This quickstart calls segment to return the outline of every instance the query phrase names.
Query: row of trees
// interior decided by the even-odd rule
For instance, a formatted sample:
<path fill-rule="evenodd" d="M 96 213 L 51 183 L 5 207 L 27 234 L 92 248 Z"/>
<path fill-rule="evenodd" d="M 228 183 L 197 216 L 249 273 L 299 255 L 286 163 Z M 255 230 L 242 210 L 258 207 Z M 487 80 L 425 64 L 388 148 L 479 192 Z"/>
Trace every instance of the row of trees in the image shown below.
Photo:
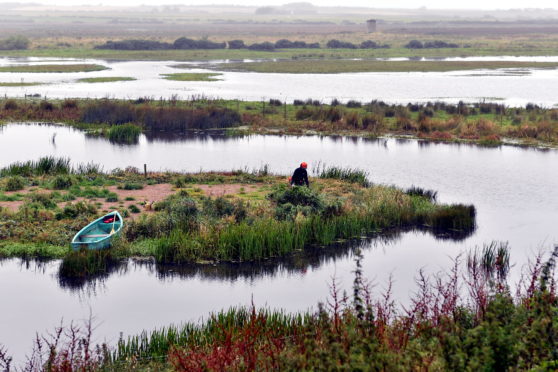
<path fill-rule="evenodd" d="M 293 41 L 286 39 L 279 40 L 274 43 L 270 42 L 255 43 L 248 45 L 242 40 L 237 39 L 226 42 L 213 42 L 206 39 L 194 40 L 183 36 L 172 43 L 140 39 L 134 39 L 118 41 L 108 41 L 104 44 L 95 46 L 95 49 L 136 50 L 165 50 L 176 49 L 185 50 L 208 49 L 243 49 L 267 51 L 272 51 L 276 49 L 291 49 L 295 48 L 312 49 L 317 49 L 321 47 L 319 43 L 308 43 L 304 41 Z M 371 40 L 368 40 L 358 44 L 331 39 L 327 42 L 326 47 L 331 48 L 368 49 L 389 48 L 390 46 L 386 44 L 379 44 Z"/>

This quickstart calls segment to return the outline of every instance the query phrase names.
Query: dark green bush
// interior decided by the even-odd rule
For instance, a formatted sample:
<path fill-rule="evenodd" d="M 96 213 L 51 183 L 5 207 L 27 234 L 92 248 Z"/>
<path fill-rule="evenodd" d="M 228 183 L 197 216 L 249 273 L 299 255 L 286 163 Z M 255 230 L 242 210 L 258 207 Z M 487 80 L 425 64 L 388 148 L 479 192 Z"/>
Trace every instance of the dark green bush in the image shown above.
<path fill-rule="evenodd" d="M 59 175 L 54 178 L 53 183 L 53 189 L 58 190 L 65 190 L 70 188 L 74 183 L 73 179 L 71 176 L 67 175 Z"/>

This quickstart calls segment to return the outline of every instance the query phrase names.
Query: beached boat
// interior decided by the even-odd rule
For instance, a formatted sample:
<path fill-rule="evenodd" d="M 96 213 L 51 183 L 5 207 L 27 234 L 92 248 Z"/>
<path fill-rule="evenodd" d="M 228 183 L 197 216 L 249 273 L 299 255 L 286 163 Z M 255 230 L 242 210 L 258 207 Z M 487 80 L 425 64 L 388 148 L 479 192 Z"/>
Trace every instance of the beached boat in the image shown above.
<path fill-rule="evenodd" d="M 111 245 L 112 239 L 121 232 L 123 225 L 123 220 L 120 214 L 116 210 L 92 222 L 79 231 L 72 240 L 72 248 L 75 250 L 85 249 L 96 250 L 109 248 Z"/>

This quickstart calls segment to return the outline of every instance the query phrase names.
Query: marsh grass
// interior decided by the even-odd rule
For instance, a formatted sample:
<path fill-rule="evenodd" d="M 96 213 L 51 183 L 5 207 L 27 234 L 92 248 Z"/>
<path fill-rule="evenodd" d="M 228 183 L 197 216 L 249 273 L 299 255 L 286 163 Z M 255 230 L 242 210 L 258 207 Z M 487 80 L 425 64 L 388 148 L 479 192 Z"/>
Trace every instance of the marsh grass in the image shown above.
<path fill-rule="evenodd" d="M 88 83 L 103 83 L 112 82 L 129 81 L 133 81 L 137 80 L 137 79 L 130 77 L 95 77 L 91 78 L 84 78 L 76 80 L 79 82 Z"/>
<path fill-rule="evenodd" d="M 43 85 L 47 83 L 33 82 L 0 82 L 0 87 L 25 87 Z"/>
<path fill-rule="evenodd" d="M 163 78 L 167 80 L 182 81 L 219 81 L 218 77 L 223 75 L 220 73 L 172 73 L 170 74 L 162 74 Z"/>
<path fill-rule="evenodd" d="M 349 182 L 358 184 L 364 187 L 368 187 L 372 184 L 369 180 L 369 173 L 360 169 L 347 167 L 329 166 L 319 164 L 316 170 L 319 178 L 328 179 L 336 179 Z"/>
<path fill-rule="evenodd" d="M 334 73 L 365 72 L 441 72 L 484 69 L 521 68 L 547 68 L 549 69 L 558 67 L 558 63 L 534 62 L 498 61 L 389 61 L 367 60 L 314 60 L 311 62 L 303 60 L 293 61 L 280 61 L 274 62 L 268 61 L 260 62 L 238 63 L 229 63 L 220 65 L 219 69 L 268 73 L 313 73 L 317 74 Z"/>
<path fill-rule="evenodd" d="M 66 279 L 75 279 L 88 278 L 108 272 L 111 266 L 117 265 L 118 260 L 113 255 L 112 250 L 86 250 L 73 251 L 65 255 L 59 267 L 59 276 L 60 276 Z"/>
<path fill-rule="evenodd" d="M 125 144 L 137 144 L 142 131 L 141 127 L 133 124 L 124 124 L 120 125 L 114 125 L 109 128 L 107 136 L 111 142 Z"/>
<path fill-rule="evenodd" d="M 0 72 L 25 73 L 58 73 L 81 72 L 86 72 L 99 71 L 108 69 L 108 67 L 102 65 L 94 64 L 67 64 L 63 65 L 49 64 L 45 64 L 43 65 L 31 65 L 9 66 L 0 66 Z"/>

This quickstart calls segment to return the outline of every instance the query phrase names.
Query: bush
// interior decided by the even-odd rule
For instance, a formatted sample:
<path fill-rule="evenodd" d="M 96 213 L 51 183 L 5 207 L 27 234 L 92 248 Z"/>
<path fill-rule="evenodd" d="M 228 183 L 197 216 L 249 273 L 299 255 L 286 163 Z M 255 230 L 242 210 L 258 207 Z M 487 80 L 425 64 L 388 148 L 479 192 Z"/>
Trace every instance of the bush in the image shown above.
<path fill-rule="evenodd" d="M 264 42 L 262 43 L 257 43 L 251 44 L 248 48 L 249 50 L 264 51 L 274 51 L 275 49 L 275 45 L 272 43 L 268 42 Z"/>
<path fill-rule="evenodd" d="M 58 190 L 62 190 L 69 189 L 73 184 L 73 180 L 71 176 L 67 175 L 59 175 L 54 178 L 53 183 L 53 189 Z"/>
<path fill-rule="evenodd" d="M 424 46 L 422 42 L 418 40 L 412 40 L 404 46 L 405 48 L 412 49 L 420 49 L 424 48 Z"/>
<path fill-rule="evenodd" d="M 144 188 L 143 184 L 134 182 L 126 182 L 121 188 L 125 190 L 140 190 Z"/>
<path fill-rule="evenodd" d="M 14 110 L 18 109 L 19 106 L 16 100 L 12 99 L 8 99 L 10 100 L 6 100 L 4 104 L 4 109 L 7 110 Z"/>
<path fill-rule="evenodd" d="M 327 41 L 326 48 L 343 49 L 356 49 L 357 47 L 355 44 L 334 39 Z"/>
<path fill-rule="evenodd" d="M 8 177 L 7 179 L 4 187 L 5 191 L 17 191 L 22 190 L 25 186 L 25 179 L 19 176 L 14 176 L 12 177 Z"/>
<path fill-rule="evenodd" d="M 53 103 L 49 102 L 45 100 L 44 100 L 40 102 L 39 106 L 40 110 L 45 111 L 52 111 L 54 110 L 54 106 Z"/>
<path fill-rule="evenodd" d="M 268 198 L 276 203 L 280 207 L 289 204 L 297 206 L 309 207 L 314 212 L 320 212 L 323 208 L 323 202 L 321 196 L 311 189 L 307 187 L 291 187 L 287 185 L 279 185 L 273 192 L 268 195 Z"/>
<path fill-rule="evenodd" d="M 135 39 L 128 39 L 130 40 L 114 41 L 108 41 L 104 44 L 95 46 L 94 49 L 101 49 L 124 50 L 164 50 L 173 49 L 173 45 L 169 43 L 149 40 Z"/>
<path fill-rule="evenodd" d="M 246 48 L 246 46 L 243 40 L 232 40 L 227 42 L 229 49 L 241 49 Z"/>
<path fill-rule="evenodd" d="M 98 209 L 94 205 L 81 202 L 77 202 L 76 204 L 68 203 L 64 208 L 62 212 L 56 214 L 56 218 L 59 220 L 68 218 L 73 219 L 79 216 L 88 216 L 96 215 Z"/>
<path fill-rule="evenodd" d="M 21 50 L 28 49 L 30 44 L 30 41 L 26 37 L 18 35 L 14 35 L 16 36 L 12 36 L 5 39 L 0 40 L 0 50 Z"/>

